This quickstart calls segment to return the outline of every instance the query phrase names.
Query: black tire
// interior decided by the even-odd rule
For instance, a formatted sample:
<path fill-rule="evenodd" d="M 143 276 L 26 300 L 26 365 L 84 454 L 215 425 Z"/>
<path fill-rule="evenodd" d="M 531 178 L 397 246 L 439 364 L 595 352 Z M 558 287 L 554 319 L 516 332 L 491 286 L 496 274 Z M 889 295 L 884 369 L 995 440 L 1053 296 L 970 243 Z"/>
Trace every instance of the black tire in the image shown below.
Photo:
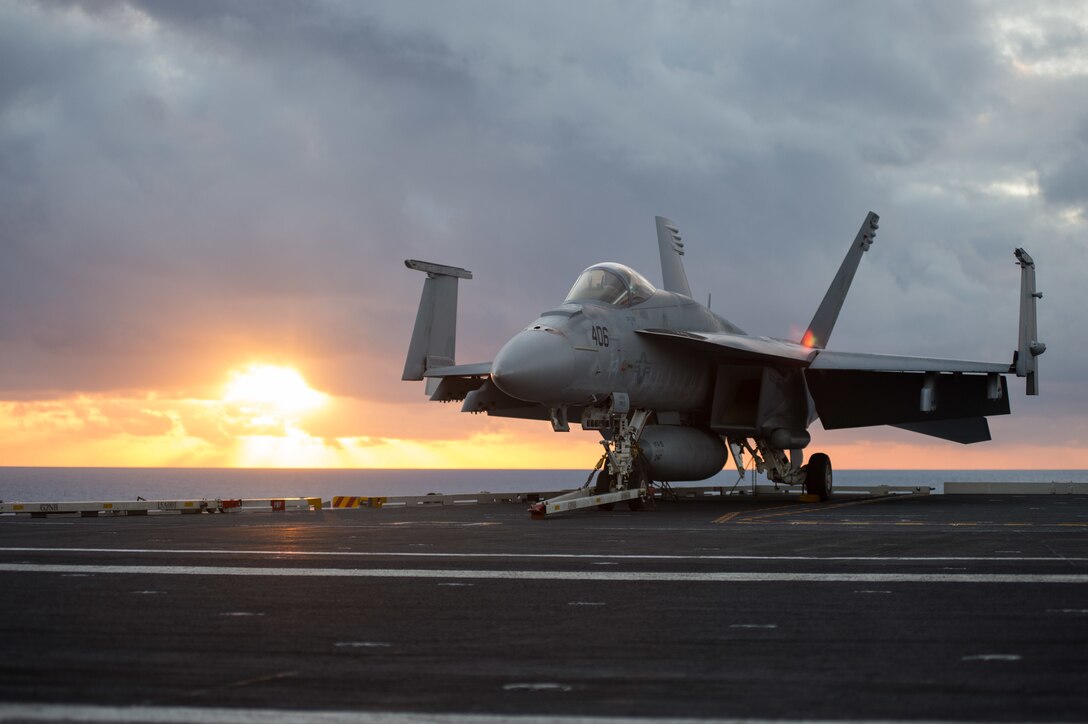
<path fill-rule="evenodd" d="M 826 501 L 830 499 L 833 489 L 833 476 L 831 463 L 827 454 L 815 452 L 809 460 L 806 471 L 805 484 L 806 493 L 816 496 L 822 501 Z"/>
<path fill-rule="evenodd" d="M 614 480 L 612 476 L 605 470 L 601 470 L 597 475 L 594 492 L 599 495 L 611 492 Z M 614 509 L 614 503 L 605 503 L 597 506 L 599 510 L 610 511 Z"/>

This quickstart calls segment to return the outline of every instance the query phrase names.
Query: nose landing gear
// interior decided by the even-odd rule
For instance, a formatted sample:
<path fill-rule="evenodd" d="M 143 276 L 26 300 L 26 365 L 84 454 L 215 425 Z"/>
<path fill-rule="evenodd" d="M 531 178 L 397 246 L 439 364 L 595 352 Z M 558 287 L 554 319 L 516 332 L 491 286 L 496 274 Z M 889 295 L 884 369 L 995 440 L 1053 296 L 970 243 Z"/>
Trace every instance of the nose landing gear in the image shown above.
<path fill-rule="evenodd" d="M 595 470 L 599 470 L 594 478 L 592 474 L 584 487 L 533 505 L 529 511 L 535 520 L 550 514 L 594 506 L 602 510 L 612 510 L 616 503 L 626 501 L 630 510 L 641 510 L 644 506 L 643 499 L 649 494 L 652 483 L 646 466 L 639 453 L 638 441 L 651 414 L 649 410 L 619 411 L 613 406 L 607 410 L 590 408 L 583 418 L 583 427 L 600 429 L 604 438 L 601 443 L 605 451 Z"/>

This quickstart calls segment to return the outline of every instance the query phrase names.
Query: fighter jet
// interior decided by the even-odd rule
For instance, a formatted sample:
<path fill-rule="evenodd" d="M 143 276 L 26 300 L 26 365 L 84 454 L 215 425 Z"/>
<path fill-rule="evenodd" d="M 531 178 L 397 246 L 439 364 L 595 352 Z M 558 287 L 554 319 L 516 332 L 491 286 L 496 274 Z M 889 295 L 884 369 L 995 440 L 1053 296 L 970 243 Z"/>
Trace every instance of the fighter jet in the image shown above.
<path fill-rule="evenodd" d="M 426 391 L 434 402 L 462 401 L 462 412 L 548 421 L 555 432 L 568 432 L 572 422 L 601 435 L 604 452 L 585 488 L 598 496 L 619 491 L 643 491 L 653 482 L 703 481 L 722 470 L 731 456 L 741 477 L 749 464 L 776 484 L 803 486 L 805 494 L 827 501 L 834 489 L 830 456 L 820 451 L 805 459 L 810 425 L 819 418 L 825 430 L 886 425 L 965 444 L 990 440 L 987 416 L 1010 413 L 1006 375 L 1025 377 L 1027 395 L 1038 395 L 1038 360 L 1047 347 L 1037 340 L 1035 266 L 1029 253 L 1017 248 L 1013 254 L 1021 270 L 1019 341 L 1011 362 L 979 362 L 828 350 L 827 345 L 860 261 L 873 244 L 880 217 L 869 212 L 803 336 L 798 341 L 751 335 L 694 300 L 682 262 L 685 246 L 674 222 L 655 217 L 663 280 L 660 289 L 631 267 L 616 262 L 598 263 L 582 271 L 564 299 L 513 336 L 488 363 L 456 364 L 455 355 L 458 280 L 473 277 L 463 268 L 406 260 L 406 267 L 427 273 L 402 380 L 427 380 Z M 635 508 L 640 500 L 633 494 L 625 498 Z"/>

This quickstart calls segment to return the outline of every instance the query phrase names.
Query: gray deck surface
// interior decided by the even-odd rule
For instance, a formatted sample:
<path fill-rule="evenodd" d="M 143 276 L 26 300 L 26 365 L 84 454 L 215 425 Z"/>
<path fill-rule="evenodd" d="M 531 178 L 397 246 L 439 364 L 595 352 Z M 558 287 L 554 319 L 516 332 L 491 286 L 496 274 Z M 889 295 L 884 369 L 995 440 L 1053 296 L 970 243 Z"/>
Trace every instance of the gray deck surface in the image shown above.
<path fill-rule="evenodd" d="M 144 714 L 179 707 L 308 711 L 692 718 L 1088 721 L 1088 496 L 943 496 L 839 501 L 825 504 L 751 500 L 659 504 L 651 511 L 584 512 L 532 522 L 522 506 L 502 505 L 203 516 L 0 518 L 0 703 L 0 720 L 22 718 L 28 702 L 96 706 L 137 705 Z"/>

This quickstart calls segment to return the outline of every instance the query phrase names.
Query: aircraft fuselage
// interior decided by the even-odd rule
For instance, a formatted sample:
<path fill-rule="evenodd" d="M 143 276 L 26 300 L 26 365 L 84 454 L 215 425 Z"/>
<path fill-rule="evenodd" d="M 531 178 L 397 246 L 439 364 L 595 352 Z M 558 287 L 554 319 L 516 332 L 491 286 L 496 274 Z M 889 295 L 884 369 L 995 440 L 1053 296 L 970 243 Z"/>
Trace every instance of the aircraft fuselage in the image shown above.
<path fill-rule="evenodd" d="M 680 329 L 712 333 L 719 332 L 742 333 L 736 326 L 721 318 L 702 305 L 681 295 L 659 290 L 648 299 L 630 307 L 617 307 L 594 301 L 569 302 L 547 311 L 504 345 L 493 361 L 492 376 L 499 389 L 517 399 L 552 406 L 562 405 L 583 406 L 602 402 L 617 390 L 628 394 L 631 406 L 692 413 L 706 408 L 713 386 L 715 371 L 705 358 L 638 334 L 639 329 Z"/>

